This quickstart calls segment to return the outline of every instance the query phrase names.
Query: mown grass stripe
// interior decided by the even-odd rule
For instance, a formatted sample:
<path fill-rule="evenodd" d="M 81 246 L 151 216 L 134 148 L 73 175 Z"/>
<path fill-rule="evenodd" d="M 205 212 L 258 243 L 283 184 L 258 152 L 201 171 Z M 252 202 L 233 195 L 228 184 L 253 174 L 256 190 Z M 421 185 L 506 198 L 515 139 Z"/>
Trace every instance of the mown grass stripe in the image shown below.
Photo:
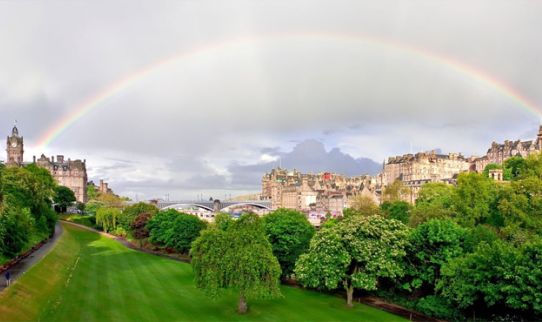
<path fill-rule="evenodd" d="M 250 301 L 250 312 L 242 317 L 235 313 L 237 298 L 235 292 L 227 292 L 217 300 L 210 300 L 194 287 L 192 270 L 190 265 L 128 249 L 116 241 L 63 223 L 64 232 L 55 248 L 44 259 L 28 272 L 13 286 L 0 294 L 0 320 L 5 321 L 196 321 L 384 321 L 405 321 L 401 318 L 363 305 L 356 305 L 354 309 L 347 309 L 343 299 L 325 294 L 287 287 L 282 287 L 284 298 L 268 301 Z M 75 266 L 71 279 L 68 273 Z"/>

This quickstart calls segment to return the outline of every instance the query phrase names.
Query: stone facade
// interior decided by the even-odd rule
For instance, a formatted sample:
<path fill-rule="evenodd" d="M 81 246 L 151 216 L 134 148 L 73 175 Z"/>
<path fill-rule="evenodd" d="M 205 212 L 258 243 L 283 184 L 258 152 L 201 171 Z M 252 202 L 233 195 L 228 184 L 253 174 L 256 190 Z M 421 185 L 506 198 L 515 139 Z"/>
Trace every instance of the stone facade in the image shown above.
<path fill-rule="evenodd" d="M 261 196 L 262 200 L 271 200 L 272 205 L 272 209 L 283 208 L 295 209 L 301 211 L 310 212 L 308 211 L 328 212 L 342 214 L 342 210 L 348 206 L 351 198 L 363 191 L 367 194 L 374 194 L 375 190 L 374 185 L 376 182 L 375 178 L 368 176 L 364 176 L 348 177 L 327 172 L 316 174 L 303 174 L 296 170 L 290 171 L 281 168 L 271 169 L 271 172 L 264 175 L 262 179 L 262 192 Z"/>
<path fill-rule="evenodd" d="M 54 157 L 48 158 L 42 154 L 38 161 L 34 156 L 33 163 L 48 170 L 60 186 L 61 185 L 67 187 L 73 191 L 77 201 L 85 203 L 87 200 L 87 180 L 86 161 L 65 159 L 63 155 L 58 155 L 56 161 Z M 17 127 L 13 127 L 12 135 L 7 138 L 7 165 L 23 166 L 30 163 L 24 163 L 24 142 L 23 137 L 19 135 Z"/>
<path fill-rule="evenodd" d="M 501 164 L 509 158 L 515 156 L 519 156 L 526 157 L 533 153 L 539 153 L 542 149 L 542 126 L 540 126 L 536 140 L 526 141 L 519 141 L 521 140 L 512 141 L 506 140 L 502 145 L 495 142 L 492 143 L 485 156 L 478 158 L 474 158 L 472 161 L 472 170 L 481 173 L 487 165 L 492 163 Z"/>
<path fill-rule="evenodd" d="M 469 171 L 471 165 L 468 159 L 459 154 L 453 153 L 446 155 L 438 154 L 434 151 L 429 152 L 425 152 L 414 154 L 407 154 L 402 156 L 390 157 L 384 166 L 382 182 L 385 187 L 396 180 L 400 180 L 404 182 L 412 182 L 424 180 L 428 180 L 437 182 L 442 180 L 451 179 L 459 173 Z"/>

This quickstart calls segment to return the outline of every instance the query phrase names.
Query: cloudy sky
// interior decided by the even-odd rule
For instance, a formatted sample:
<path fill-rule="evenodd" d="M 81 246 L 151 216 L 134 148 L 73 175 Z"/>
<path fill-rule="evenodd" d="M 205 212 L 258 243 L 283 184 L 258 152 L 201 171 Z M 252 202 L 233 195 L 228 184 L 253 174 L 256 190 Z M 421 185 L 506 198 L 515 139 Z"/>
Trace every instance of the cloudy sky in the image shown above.
<path fill-rule="evenodd" d="M 34 154 L 60 154 L 87 160 L 91 180 L 106 179 L 117 193 L 140 199 L 169 195 L 174 199 L 243 194 L 259 190 L 261 175 L 276 165 L 308 171 L 330 170 L 351 175 L 377 171 L 387 156 L 432 149 L 482 155 L 493 140 L 533 139 L 541 120 L 536 107 L 542 104 L 542 41 L 542 1 L 380 1 L 279 1 L 64 1 L 0 0 L 0 127 L 7 136 L 15 118 L 25 139 L 27 161 Z M 47 145 L 39 144 L 49 130 L 63 126 L 62 119 L 84 106 L 84 116 L 69 125 Z M 84 105 L 109 89 L 110 95 L 96 104 Z"/>

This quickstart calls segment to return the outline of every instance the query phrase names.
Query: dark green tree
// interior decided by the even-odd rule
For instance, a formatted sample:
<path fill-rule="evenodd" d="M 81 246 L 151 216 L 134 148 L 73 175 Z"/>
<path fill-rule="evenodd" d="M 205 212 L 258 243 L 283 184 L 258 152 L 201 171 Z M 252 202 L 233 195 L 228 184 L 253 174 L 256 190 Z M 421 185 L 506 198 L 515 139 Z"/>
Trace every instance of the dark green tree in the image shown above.
<path fill-rule="evenodd" d="M 424 289 L 432 295 L 436 284 L 440 276 L 440 271 L 442 266 L 452 259 L 462 256 L 465 252 L 464 247 L 464 243 L 468 231 L 449 219 L 440 220 L 438 219 L 433 219 L 417 226 L 410 235 L 409 239 L 408 256 L 409 263 L 407 272 L 410 287 L 417 289 Z"/>
<path fill-rule="evenodd" d="M 315 228 L 310 223 L 304 214 L 294 210 L 286 209 L 279 209 L 263 217 L 264 225 L 267 236 L 271 244 L 273 251 L 279 262 L 282 270 L 282 276 L 286 278 L 290 276 L 294 269 L 295 263 L 300 255 L 307 251 L 311 239 L 315 232 Z"/>
<path fill-rule="evenodd" d="M 174 249 L 179 252 L 184 253 L 188 253 L 191 247 L 192 242 L 199 236 L 201 230 L 203 230 L 207 224 L 196 216 L 179 212 L 173 209 L 159 212 L 150 219 L 147 224 L 147 227 L 149 231 L 149 241 L 153 243 Z"/>
<path fill-rule="evenodd" d="M 410 203 L 403 201 L 391 201 L 393 202 L 385 201 L 380 207 L 385 217 L 397 220 L 405 224 L 409 223 L 411 209 L 412 209 Z"/>
<path fill-rule="evenodd" d="M 55 189 L 54 202 L 57 208 L 61 213 L 65 213 L 68 206 L 72 205 L 76 200 L 75 194 L 74 194 L 72 190 L 64 186 L 56 186 Z"/>
<path fill-rule="evenodd" d="M 508 170 L 511 176 L 511 180 L 518 178 L 524 174 L 525 173 L 526 163 L 524 158 L 520 156 L 515 156 L 508 159 L 504 162 L 504 168 Z"/>

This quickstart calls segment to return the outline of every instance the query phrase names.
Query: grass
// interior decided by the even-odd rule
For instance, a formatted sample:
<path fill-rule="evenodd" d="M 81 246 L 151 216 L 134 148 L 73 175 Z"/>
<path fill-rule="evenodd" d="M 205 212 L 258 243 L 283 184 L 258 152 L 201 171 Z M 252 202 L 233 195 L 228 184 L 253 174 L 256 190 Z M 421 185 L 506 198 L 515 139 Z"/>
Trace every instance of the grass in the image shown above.
<path fill-rule="evenodd" d="M 236 313 L 237 297 L 232 292 L 212 302 L 194 287 L 192 270 L 190 265 L 128 249 L 119 243 L 97 234 L 63 223 L 64 232 L 55 248 L 11 287 L 0 294 L 0 320 L 6 321 L 212 321 L 400 321 L 404 320 L 388 313 L 360 304 L 351 309 L 346 308 L 344 299 L 311 291 L 287 287 L 282 288 L 283 298 L 275 300 L 249 301 L 249 313 L 241 316 Z"/>
<path fill-rule="evenodd" d="M 63 215 L 62 214 L 61 219 L 79 224 L 93 228 L 96 228 L 96 226 L 94 222 L 93 223 L 94 216 L 90 215 L 88 215 L 68 214 L 70 215 Z"/>

